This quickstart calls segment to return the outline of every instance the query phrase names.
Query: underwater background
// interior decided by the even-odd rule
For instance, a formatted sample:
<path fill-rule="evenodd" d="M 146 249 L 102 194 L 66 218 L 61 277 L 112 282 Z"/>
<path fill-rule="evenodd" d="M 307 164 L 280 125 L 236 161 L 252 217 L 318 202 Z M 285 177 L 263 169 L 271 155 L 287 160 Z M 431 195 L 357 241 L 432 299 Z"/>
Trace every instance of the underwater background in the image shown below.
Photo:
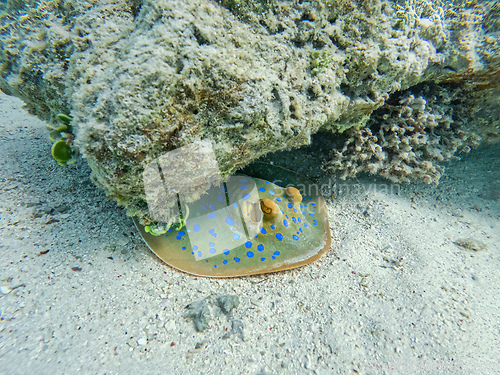
<path fill-rule="evenodd" d="M 313 0 L 309 1 L 181 0 L 26 1 L 0 0 L 0 174 L 0 374 L 167 372 L 179 374 L 204 373 L 280 374 L 407 373 L 500 373 L 499 307 L 500 127 L 500 7 L 496 1 L 395 1 Z M 233 250 L 228 259 L 211 232 L 199 238 L 218 258 L 210 262 L 210 270 L 194 276 L 168 266 L 170 253 L 161 262 L 145 228 L 176 241 L 185 241 L 184 230 L 197 231 L 196 213 L 208 191 L 237 173 L 255 178 L 260 194 L 255 201 L 274 200 L 284 218 L 261 226 L 231 227 L 232 234 L 251 233 L 256 240 L 238 242 L 242 257 Z M 309 263 L 302 254 L 293 263 L 245 272 L 246 261 L 264 262 L 286 260 L 296 242 L 320 251 Z M 143 171 L 157 163 L 159 167 L 169 200 L 151 201 Z M 268 202 L 237 211 L 265 224 L 267 209 L 275 209 Z M 324 211 L 306 205 L 312 185 L 324 196 Z M 186 147 L 209 144 L 210 151 L 181 153 Z M 205 278 L 216 269 L 221 277 L 251 273 L 251 277 Z M 290 183 L 301 191 L 300 198 L 284 189 Z M 235 186 L 245 201 L 247 181 Z M 308 238 L 305 224 L 321 230 Z M 152 207 L 164 208 L 162 220 L 153 214 Z"/>

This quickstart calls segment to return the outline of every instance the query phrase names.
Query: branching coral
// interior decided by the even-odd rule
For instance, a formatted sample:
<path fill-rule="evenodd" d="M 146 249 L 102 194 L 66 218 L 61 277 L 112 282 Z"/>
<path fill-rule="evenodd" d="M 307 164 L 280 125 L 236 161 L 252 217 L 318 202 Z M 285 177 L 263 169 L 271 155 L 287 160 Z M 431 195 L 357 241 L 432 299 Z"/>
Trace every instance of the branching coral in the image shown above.
<path fill-rule="evenodd" d="M 340 172 L 340 178 L 344 179 L 352 177 L 361 172 L 366 172 L 379 175 L 396 182 L 407 182 L 411 179 L 437 184 L 445 168 L 438 163 L 450 159 L 458 152 L 469 152 L 471 148 L 478 146 L 479 136 L 469 130 L 465 130 L 458 121 L 453 121 L 452 114 L 448 107 L 439 104 L 433 99 L 436 104 L 436 110 L 423 97 L 410 94 L 399 99 L 399 104 L 393 105 L 387 104 L 375 113 L 366 128 L 347 130 L 347 139 L 341 150 L 334 150 L 333 159 L 328 165 L 328 169 Z M 438 98 L 442 101 L 446 98 Z M 442 109 L 448 108 L 448 112 Z"/>

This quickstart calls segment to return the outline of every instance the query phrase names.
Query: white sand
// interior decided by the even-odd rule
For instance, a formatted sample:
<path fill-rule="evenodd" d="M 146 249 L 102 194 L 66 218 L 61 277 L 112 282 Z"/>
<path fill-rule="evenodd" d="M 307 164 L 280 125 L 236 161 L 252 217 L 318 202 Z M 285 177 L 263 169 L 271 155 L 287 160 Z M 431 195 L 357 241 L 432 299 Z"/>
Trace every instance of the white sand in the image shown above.
<path fill-rule="evenodd" d="M 310 374 L 363 373 L 485 374 L 500 373 L 500 301 L 499 253 L 500 233 L 500 147 L 485 147 L 449 166 L 438 187 L 406 183 L 399 195 L 383 192 L 383 181 L 377 179 L 376 192 L 372 180 L 351 181 L 352 194 L 338 192 L 334 201 L 328 200 L 334 248 L 322 259 L 302 268 L 275 274 L 226 280 L 205 279 L 182 274 L 157 261 L 140 238 L 130 218 L 92 184 L 84 160 L 70 167 L 60 167 L 50 158 L 50 145 L 44 123 L 25 113 L 19 100 L 0 94 L 0 159 L 1 163 L 0 198 L 0 374 L 72 374 L 76 373 L 115 374 L 139 373 L 146 374 Z M 185 318 L 185 305 L 210 295 L 238 294 L 240 303 L 229 319 L 212 305 L 212 317 L 207 330 L 196 333 L 192 319 Z M 232 318 L 244 322 L 244 342 L 237 333 L 222 338 L 230 330 Z M 453 242 L 471 238 L 482 250 L 465 249 Z"/>

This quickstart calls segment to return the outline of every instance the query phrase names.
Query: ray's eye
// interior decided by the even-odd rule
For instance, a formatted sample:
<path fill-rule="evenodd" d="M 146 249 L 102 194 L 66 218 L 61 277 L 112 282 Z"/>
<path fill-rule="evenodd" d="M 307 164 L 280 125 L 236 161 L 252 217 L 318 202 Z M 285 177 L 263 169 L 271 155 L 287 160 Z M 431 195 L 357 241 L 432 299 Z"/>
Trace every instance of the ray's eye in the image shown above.
<path fill-rule="evenodd" d="M 265 198 L 260 201 L 260 205 L 261 209 L 264 214 L 264 218 L 269 219 L 273 219 L 278 216 L 279 212 L 279 208 L 277 204 L 272 200 L 268 198 Z"/>
<path fill-rule="evenodd" d="M 303 199 L 301 194 L 299 190 L 297 188 L 290 186 L 286 188 L 286 194 L 289 199 L 292 200 L 293 204 L 300 203 L 302 200 Z"/>

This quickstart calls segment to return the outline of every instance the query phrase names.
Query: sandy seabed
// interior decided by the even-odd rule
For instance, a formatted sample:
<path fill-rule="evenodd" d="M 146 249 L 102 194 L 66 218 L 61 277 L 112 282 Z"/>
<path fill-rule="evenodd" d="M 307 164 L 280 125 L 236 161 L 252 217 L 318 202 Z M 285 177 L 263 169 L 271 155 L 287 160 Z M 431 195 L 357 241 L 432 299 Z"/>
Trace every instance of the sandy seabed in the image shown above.
<path fill-rule="evenodd" d="M 333 242 L 331 251 L 315 263 L 294 270 L 251 277 L 228 279 L 208 279 L 182 274 L 158 261 L 141 239 L 131 219 L 90 182 L 90 171 L 83 159 L 68 167 L 60 167 L 52 158 L 45 124 L 21 109 L 22 101 L 0 94 L 0 374 L 200 374 L 500 374 L 500 144 L 485 146 L 449 164 L 439 187 L 412 183 L 399 186 L 368 177 L 332 186 L 335 199 L 327 198 Z M 197 333 L 192 319 L 186 316 L 186 305 L 206 298 L 209 303 L 208 329 Z M 221 295 L 237 295 L 240 303 L 228 316 L 213 302 Z"/>

